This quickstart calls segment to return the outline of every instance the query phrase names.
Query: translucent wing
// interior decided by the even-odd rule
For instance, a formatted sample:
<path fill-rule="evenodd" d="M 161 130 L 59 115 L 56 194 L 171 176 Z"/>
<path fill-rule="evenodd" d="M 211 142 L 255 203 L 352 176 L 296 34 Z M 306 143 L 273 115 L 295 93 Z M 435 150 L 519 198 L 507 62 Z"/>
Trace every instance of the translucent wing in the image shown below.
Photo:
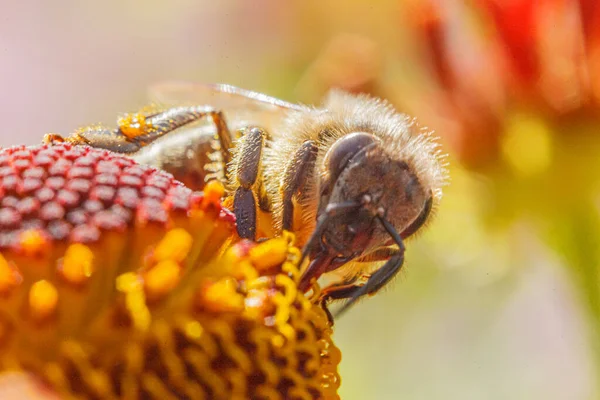
<path fill-rule="evenodd" d="M 223 112 L 230 128 L 235 129 L 251 124 L 260 126 L 272 132 L 289 114 L 310 110 L 306 107 L 291 103 L 259 93 L 223 84 L 203 84 L 175 81 L 169 81 L 156 84 L 149 88 L 149 95 L 151 100 L 161 106 L 171 107 L 175 106 L 208 105 Z"/>

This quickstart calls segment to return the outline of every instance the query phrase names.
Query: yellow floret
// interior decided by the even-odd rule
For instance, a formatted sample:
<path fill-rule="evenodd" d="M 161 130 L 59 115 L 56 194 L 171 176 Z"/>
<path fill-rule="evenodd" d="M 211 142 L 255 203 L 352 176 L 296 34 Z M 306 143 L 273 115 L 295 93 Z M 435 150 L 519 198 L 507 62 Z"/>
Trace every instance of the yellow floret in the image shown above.
<path fill-rule="evenodd" d="M 30 315 L 32 319 L 39 322 L 47 319 L 56 311 L 58 300 L 58 292 L 54 286 L 46 280 L 41 280 L 33 284 L 29 292 L 29 307 Z"/>
<path fill-rule="evenodd" d="M 205 288 L 201 293 L 201 298 L 199 299 L 205 307 L 211 311 L 216 312 L 239 312 L 243 310 L 244 304 L 244 297 L 236 291 L 236 285 L 234 280 L 230 278 L 224 278 L 214 283 L 207 283 Z"/>
<path fill-rule="evenodd" d="M 23 369 L 49 383 L 63 398 L 232 399 L 266 398 L 338 400 L 340 351 L 332 343 L 330 323 L 319 302 L 298 290 L 299 272 L 297 262 L 300 256 L 291 234 L 259 244 L 245 241 L 232 244 L 223 252 L 217 250 L 234 240 L 229 229 L 234 221 L 217 222 L 217 214 L 199 210 L 200 217 L 163 232 L 137 227 L 135 238 L 140 240 L 134 252 L 116 236 L 108 236 L 106 242 L 90 245 L 61 243 L 43 257 L 27 257 L 20 252 L 11 258 L 0 256 L 0 291 L 7 289 L 0 312 L 0 369 Z M 21 295 L 18 286 L 31 289 Z M 217 194 L 222 186 L 216 183 L 213 187 Z M 122 252 L 114 255 L 113 248 L 123 248 Z M 31 243 L 37 242 L 33 233 Z"/>
<path fill-rule="evenodd" d="M 171 260 L 180 263 L 187 257 L 192 246 L 193 240 L 192 236 L 185 230 L 180 228 L 169 230 L 157 246 L 154 252 L 154 259 L 158 262 L 167 260 Z"/>
<path fill-rule="evenodd" d="M 69 246 L 66 251 L 60 267 L 61 274 L 65 279 L 68 282 L 76 285 L 84 283 L 93 274 L 93 263 L 94 255 L 91 249 L 85 245 L 76 243 Z"/>
<path fill-rule="evenodd" d="M 167 259 L 168 260 L 162 261 L 150 269 L 144 276 L 144 283 L 147 297 L 151 299 L 156 299 L 161 298 L 167 294 L 176 287 L 179 281 L 181 268 L 178 264 L 171 260 Z"/>
<path fill-rule="evenodd" d="M 286 239 L 282 238 L 276 238 L 258 245 L 250 250 L 249 255 L 251 261 L 259 271 L 264 271 L 282 264 L 286 259 L 288 255 L 288 243 Z"/>

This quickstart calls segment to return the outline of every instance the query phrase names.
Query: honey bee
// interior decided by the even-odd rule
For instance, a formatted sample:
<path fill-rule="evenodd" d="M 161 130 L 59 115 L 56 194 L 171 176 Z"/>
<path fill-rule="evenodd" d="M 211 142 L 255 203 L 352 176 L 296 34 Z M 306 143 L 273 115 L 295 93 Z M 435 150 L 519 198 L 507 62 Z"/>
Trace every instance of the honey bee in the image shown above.
<path fill-rule="evenodd" d="M 239 237 L 257 239 L 257 221 L 260 211 L 273 215 L 275 235 L 287 230 L 295 233 L 299 244 L 303 247 L 301 264 L 306 259 L 310 260 L 300 280 L 300 290 L 309 291 L 317 279 L 333 275 L 339 278 L 320 292 L 322 301 L 347 300 L 337 313 L 341 314 L 363 296 L 373 294 L 392 280 L 404 264 L 405 240 L 423 227 L 439 203 L 446 178 L 445 162 L 435 138 L 408 116 L 398 112 L 385 101 L 361 95 L 352 95 L 333 90 L 320 108 L 289 103 L 263 94 L 230 86 L 167 82 L 152 87 L 149 92 L 154 101 L 168 107 L 165 111 L 134 116 L 111 132 L 79 131 L 77 140 L 116 151 L 130 153 L 140 161 L 154 163 L 172 172 L 187 175 L 194 171 L 198 182 L 211 177 L 218 177 L 226 182 L 232 199 Z M 187 160 L 179 170 L 170 160 Z"/>

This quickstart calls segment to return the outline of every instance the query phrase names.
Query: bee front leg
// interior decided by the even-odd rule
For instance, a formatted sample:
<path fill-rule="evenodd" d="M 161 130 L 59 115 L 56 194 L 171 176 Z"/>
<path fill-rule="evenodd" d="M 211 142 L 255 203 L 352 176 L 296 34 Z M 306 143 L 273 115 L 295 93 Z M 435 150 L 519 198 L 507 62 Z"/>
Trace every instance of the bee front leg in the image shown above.
<path fill-rule="evenodd" d="M 64 137 L 57 134 L 46 134 L 43 139 L 43 143 L 49 144 L 54 143 L 69 143 L 75 145 L 85 145 L 108 150 L 119 153 L 128 154 L 134 153 L 140 149 L 140 145 L 127 139 L 125 136 L 119 134 L 114 130 L 105 127 L 97 126 L 91 126 L 80 129 L 70 136 Z"/>
<path fill-rule="evenodd" d="M 286 168 L 284 175 L 282 187 L 283 201 L 282 228 L 289 231 L 293 230 L 293 217 L 294 209 L 293 200 L 294 196 L 301 194 L 309 177 L 314 169 L 315 163 L 317 157 L 318 147 L 314 141 L 305 141 L 302 145 L 296 152 Z"/>
<path fill-rule="evenodd" d="M 338 318 L 360 299 L 362 296 L 373 294 L 386 285 L 400 270 L 404 261 L 404 252 L 399 250 L 391 257 L 382 267 L 372 274 L 364 285 L 360 285 L 344 284 L 330 287 L 323 291 L 322 298 L 324 303 L 330 300 L 338 300 L 349 299 L 339 310 L 335 312 L 335 317 Z"/>
<path fill-rule="evenodd" d="M 350 308 L 359 298 L 365 295 L 374 294 L 394 278 L 403 266 L 405 247 L 401 237 L 392 225 L 382 216 L 376 216 L 398 247 L 385 264 L 372 274 L 364 285 L 351 287 L 347 286 L 340 286 L 339 291 L 331 290 L 326 295 L 333 299 L 339 299 L 348 298 L 349 300 L 336 312 L 335 317 L 337 318 Z"/>
<path fill-rule="evenodd" d="M 216 132 L 220 145 L 220 151 L 225 166 L 231 161 L 232 157 L 231 150 L 233 146 L 233 141 L 231 133 L 228 127 L 223 113 L 208 106 L 193 106 L 191 107 L 180 107 L 169 109 L 163 112 L 147 116 L 142 124 L 133 124 L 133 130 L 131 124 L 130 119 L 126 118 L 122 118 L 119 122 L 119 126 L 118 133 L 128 137 L 131 140 L 139 143 L 143 145 L 150 143 L 181 127 L 205 118 L 210 118 L 216 127 Z M 134 122 L 139 118 L 134 115 Z"/>
<path fill-rule="evenodd" d="M 260 190 L 263 188 L 262 183 L 261 169 L 262 153 L 267 135 L 263 129 L 254 127 L 245 130 L 238 141 L 237 152 L 233 160 L 232 177 L 238 185 L 234 195 L 234 211 L 237 221 L 237 230 L 240 237 L 255 240 L 256 236 L 257 214 L 257 207 L 255 195 L 252 191 L 253 187 Z"/>
<path fill-rule="evenodd" d="M 331 300 L 340 300 L 352 298 L 363 285 L 356 284 L 355 282 L 359 276 L 356 276 L 342 283 L 328 287 L 322 290 L 321 296 L 321 300 L 325 303 Z M 357 262 L 368 262 L 387 261 L 400 255 L 400 250 L 396 247 L 380 247 L 367 254 L 356 259 Z M 374 293 L 376 290 L 367 293 L 369 294 Z"/>

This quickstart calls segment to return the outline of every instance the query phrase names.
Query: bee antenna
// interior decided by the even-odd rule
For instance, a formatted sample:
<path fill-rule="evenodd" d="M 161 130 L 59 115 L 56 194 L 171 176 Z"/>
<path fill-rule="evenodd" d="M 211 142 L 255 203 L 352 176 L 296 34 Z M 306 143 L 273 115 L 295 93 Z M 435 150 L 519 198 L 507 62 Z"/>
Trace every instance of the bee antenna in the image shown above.
<path fill-rule="evenodd" d="M 403 264 L 405 248 L 402 238 L 391 223 L 383 216 L 379 214 L 376 216 L 387 232 L 392 238 L 398 247 L 394 255 L 392 255 L 384 265 L 372 274 L 364 285 L 355 287 L 355 289 L 351 294 L 348 301 L 334 314 L 335 318 L 338 318 L 357 302 L 359 298 L 365 295 L 372 294 L 376 292 L 388 283 L 392 279 L 393 279 L 400 270 Z"/>

